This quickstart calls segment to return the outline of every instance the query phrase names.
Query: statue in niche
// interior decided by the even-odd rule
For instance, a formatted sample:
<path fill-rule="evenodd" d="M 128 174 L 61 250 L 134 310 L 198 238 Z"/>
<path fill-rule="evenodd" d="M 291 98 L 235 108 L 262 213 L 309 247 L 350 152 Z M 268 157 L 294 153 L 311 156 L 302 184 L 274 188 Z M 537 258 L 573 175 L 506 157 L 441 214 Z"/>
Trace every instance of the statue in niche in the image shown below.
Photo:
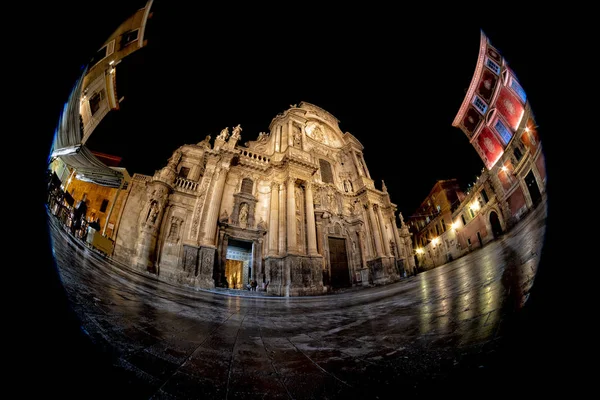
<path fill-rule="evenodd" d="M 178 241 L 179 239 L 179 231 L 180 225 L 183 220 L 182 219 L 175 216 L 173 216 L 171 220 L 171 224 L 168 236 L 168 240 L 171 241 Z"/>
<path fill-rule="evenodd" d="M 295 203 L 297 212 L 300 212 L 300 208 L 302 204 L 302 190 L 298 187 L 296 187 L 295 190 Z"/>
<path fill-rule="evenodd" d="M 211 149 L 210 141 L 211 139 L 211 135 L 206 135 L 205 139 L 197 144 L 197 146 L 208 149 Z"/>
<path fill-rule="evenodd" d="M 351 192 L 355 191 L 353 189 L 353 186 L 351 180 L 348 180 L 349 191 Z"/>
<path fill-rule="evenodd" d="M 294 126 L 293 129 L 293 142 L 294 147 L 296 147 L 300 148 L 301 146 L 301 134 L 300 129 L 296 126 Z"/>
<path fill-rule="evenodd" d="M 334 204 L 334 196 L 332 192 L 330 190 L 327 194 L 327 198 L 328 206 L 331 208 L 333 208 Z"/>
<path fill-rule="evenodd" d="M 265 140 L 267 137 L 269 135 L 264 132 L 259 132 L 259 133 L 258 137 L 256 141 L 259 142 Z"/>
<path fill-rule="evenodd" d="M 153 224 L 156 222 L 157 217 L 159 213 L 158 204 L 154 199 L 151 203 L 151 204 L 147 218 L 147 222 L 148 221 Z"/>
<path fill-rule="evenodd" d="M 347 192 L 349 191 L 348 185 L 348 181 L 344 179 L 343 182 L 344 191 Z"/>
<path fill-rule="evenodd" d="M 227 211 L 228 210 L 224 210 L 220 217 L 219 216 L 219 221 L 223 223 L 228 223 L 229 221 L 229 217 Z"/>
<path fill-rule="evenodd" d="M 248 204 L 246 203 L 242 203 L 240 207 L 239 218 L 239 223 L 241 227 L 246 228 L 247 224 L 248 212 Z"/>
<path fill-rule="evenodd" d="M 225 141 L 229 136 L 229 134 L 228 127 L 227 127 L 223 129 L 217 137 L 219 139 Z"/>

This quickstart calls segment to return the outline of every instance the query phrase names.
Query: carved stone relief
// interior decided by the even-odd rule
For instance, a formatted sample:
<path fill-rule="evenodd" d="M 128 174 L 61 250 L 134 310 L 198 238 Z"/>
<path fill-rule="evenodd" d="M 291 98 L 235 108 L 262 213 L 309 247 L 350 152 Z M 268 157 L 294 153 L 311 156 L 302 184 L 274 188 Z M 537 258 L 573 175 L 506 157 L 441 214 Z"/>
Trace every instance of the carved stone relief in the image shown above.
<path fill-rule="evenodd" d="M 176 216 L 172 216 L 171 219 L 169 230 L 167 238 L 167 241 L 172 242 L 179 242 L 180 240 L 180 230 L 183 223 L 183 219 L 181 218 Z"/>

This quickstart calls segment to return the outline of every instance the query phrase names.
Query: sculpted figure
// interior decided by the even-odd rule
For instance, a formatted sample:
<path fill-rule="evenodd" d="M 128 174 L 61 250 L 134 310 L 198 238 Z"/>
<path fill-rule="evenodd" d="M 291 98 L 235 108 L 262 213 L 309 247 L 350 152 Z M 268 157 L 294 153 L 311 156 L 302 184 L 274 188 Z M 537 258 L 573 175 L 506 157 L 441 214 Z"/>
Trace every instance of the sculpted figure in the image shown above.
<path fill-rule="evenodd" d="M 211 137 L 210 135 L 206 135 L 205 139 L 197 144 L 198 146 L 209 149 L 211 148 L 210 141 Z"/>
<path fill-rule="evenodd" d="M 228 126 L 227 128 L 226 126 L 220 133 L 217 138 L 222 140 L 225 141 L 229 136 Z"/>

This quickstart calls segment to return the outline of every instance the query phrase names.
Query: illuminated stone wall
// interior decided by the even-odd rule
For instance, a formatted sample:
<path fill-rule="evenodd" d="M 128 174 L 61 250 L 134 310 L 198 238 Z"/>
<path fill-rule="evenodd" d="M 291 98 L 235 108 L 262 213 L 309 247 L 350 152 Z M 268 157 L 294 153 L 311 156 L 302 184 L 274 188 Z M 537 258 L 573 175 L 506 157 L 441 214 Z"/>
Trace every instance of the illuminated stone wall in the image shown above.
<path fill-rule="evenodd" d="M 232 256 L 229 240 L 240 240 L 252 243 L 251 257 L 246 261 L 251 268 L 251 277 L 243 276 L 243 282 L 254 279 L 260 284 L 269 282 L 268 293 L 280 296 L 295 296 L 321 294 L 338 287 L 394 282 L 400 279 L 401 268 L 414 268 L 410 235 L 402 220 L 398 226 L 396 205 L 392 203 L 384 183 L 377 189 L 363 158 L 363 146 L 352 134 L 340 131 L 337 119 L 317 106 L 303 102 L 277 115 L 272 121 L 268 132 L 259 132 L 254 140 L 242 141 L 242 126 L 225 128 L 193 144 L 184 144 L 175 151 L 164 167 L 151 176 L 135 174 L 119 231 L 116 253 L 119 259 L 163 280 L 187 286 L 208 288 L 228 285 L 227 262 Z M 343 239 L 346 249 L 330 255 L 329 238 Z M 330 259 L 333 255 L 337 261 L 333 279 Z"/>

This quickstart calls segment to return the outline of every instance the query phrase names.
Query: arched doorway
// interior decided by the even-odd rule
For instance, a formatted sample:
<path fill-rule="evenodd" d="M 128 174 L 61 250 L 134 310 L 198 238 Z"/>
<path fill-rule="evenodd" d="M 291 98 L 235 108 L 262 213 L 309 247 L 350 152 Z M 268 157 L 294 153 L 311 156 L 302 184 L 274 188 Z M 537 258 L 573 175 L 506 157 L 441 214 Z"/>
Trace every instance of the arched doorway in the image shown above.
<path fill-rule="evenodd" d="M 492 211 L 490 214 L 489 219 L 491 226 L 494 239 L 498 238 L 502 233 L 502 229 L 499 218 L 496 212 Z"/>

